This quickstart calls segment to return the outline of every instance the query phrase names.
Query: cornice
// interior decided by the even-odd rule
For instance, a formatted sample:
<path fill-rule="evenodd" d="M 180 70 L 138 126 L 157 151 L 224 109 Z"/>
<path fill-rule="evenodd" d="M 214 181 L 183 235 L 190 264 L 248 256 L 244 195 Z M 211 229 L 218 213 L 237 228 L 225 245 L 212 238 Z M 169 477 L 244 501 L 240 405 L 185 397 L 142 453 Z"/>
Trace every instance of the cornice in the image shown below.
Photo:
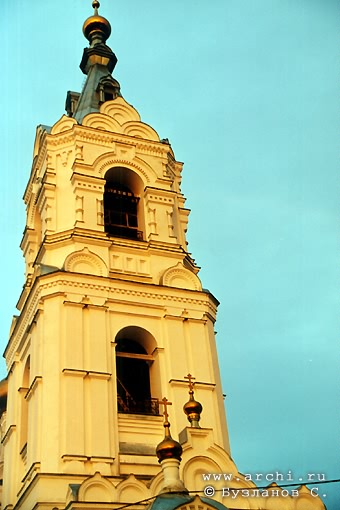
<path fill-rule="evenodd" d="M 40 383 L 42 383 L 42 376 L 36 376 L 32 382 L 28 390 L 26 395 L 26 399 L 28 400 L 30 399 Z"/>
<path fill-rule="evenodd" d="M 33 288 L 30 292 L 24 304 L 23 309 L 15 324 L 14 328 L 11 334 L 3 355 L 5 357 L 8 370 L 12 364 L 18 347 L 23 337 L 26 333 L 28 327 L 31 323 L 32 319 L 36 314 L 40 297 L 40 292 L 36 292 L 37 289 Z"/>
<path fill-rule="evenodd" d="M 106 132 L 91 128 L 82 126 L 77 126 L 75 129 L 76 135 L 76 139 L 81 140 L 86 142 L 97 143 L 100 145 L 106 144 L 110 147 L 112 147 L 112 144 L 116 142 L 116 138 L 113 133 Z"/>
<path fill-rule="evenodd" d="M 102 194 L 104 190 L 105 180 L 97 175 L 84 174 L 79 172 L 73 171 L 71 178 L 71 182 L 74 186 L 81 187 L 87 187 L 89 190 L 97 192 L 100 191 Z M 90 183 L 91 187 L 88 186 Z"/>
<path fill-rule="evenodd" d="M 156 285 L 148 283 L 122 281 L 124 280 L 104 277 L 97 277 L 74 273 L 63 273 L 59 272 L 48 275 L 44 275 L 40 280 L 48 280 L 49 278 L 54 281 L 41 282 L 39 286 L 42 293 L 47 290 L 50 290 L 56 287 L 72 288 L 105 292 L 107 299 L 114 302 L 115 298 L 111 296 L 123 296 L 137 298 L 150 301 L 154 300 L 156 303 L 163 302 L 170 302 L 181 303 L 189 305 L 207 305 L 212 314 L 216 313 L 216 309 L 209 293 L 198 291 Z M 85 281 L 85 279 L 92 280 L 96 280 L 95 282 Z M 141 289 L 134 289 L 135 285 Z M 66 288 L 62 291 L 67 293 Z M 77 276 L 81 279 L 76 280 Z"/>
<path fill-rule="evenodd" d="M 48 147 L 54 147 L 65 146 L 73 144 L 75 142 L 76 138 L 75 134 L 73 130 L 69 130 L 60 133 L 52 134 L 48 134 L 47 137 L 47 143 Z"/>
<path fill-rule="evenodd" d="M 62 373 L 66 376 L 79 377 L 85 379 L 85 378 L 89 378 L 105 380 L 109 380 L 112 376 L 112 374 L 108 372 L 96 371 L 90 371 L 81 369 L 69 368 L 63 368 Z"/>
<path fill-rule="evenodd" d="M 42 166 L 45 160 L 47 153 L 47 145 L 45 141 L 46 140 L 43 140 L 36 158 L 35 163 L 33 167 L 35 172 L 37 168 Z"/>
<path fill-rule="evenodd" d="M 169 146 L 161 142 L 149 140 L 143 140 L 139 138 L 127 135 L 103 131 L 93 128 L 81 125 L 74 125 L 72 129 L 59 133 L 46 135 L 47 141 L 49 146 L 57 147 L 61 146 L 74 144 L 78 140 L 94 143 L 98 143 L 98 145 L 106 145 L 112 148 L 112 143 L 118 143 L 125 145 L 134 146 L 140 153 L 160 156 L 167 158 L 169 153 L 171 154 Z"/>
<path fill-rule="evenodd" d="M 175 315 L 167 314 L 163 317 L 169 320 L 174 320 L 182 322 L 193 322 L 200 323 L 205 325 L 207 322 L 207 315 L 205 314 L 204 313 L 202 318 L 198 318 L 181 315 Z"/>
<path fill-rule="evenodd" d="M 33 190 L 34 181 L 38 182 L 37 181 L 37 174 L 39 169 L 42 168 L 44 162 L 46 158 L 47 152 L 47 147 L 45 142 L 39 150 L 37 156 L 33 159 L 31 171 L 30 176 L 23 195 L 23 199 L 26 205 L 28 203 L 31 197 Z"/>
<path fill-rule="evenodd" d="M 158 145 L 162 142 L 150 142 L 148 143 L 136 142 L 136 149 L 141 153 L 153 155 L 160 155 L 164 157 L 166 157 L 169 152 L 169 149 L 167 145 L 164 144 Z M 155 144 L 159 144 L 157 145 L 155 147 Z"/>
<path fill-rule="evenodd" d="M 1 441 L 2 444 L 6 444 L 6 443 L 9 439 L 12 434 L 16 429 L 16 425 L 10 425 L 7 429 L 7 430 L 4 435 Z"/>
<path fill-rule="evenodd" d="M 69 229 L 65 231 L 52 233 L 53 234 L 47 234 L 44 239 L 43 245 L 47 250 L 49 245 L 53 245 L 55 243 L 62 243 L 71 239 L 77 239 L 89 242 L 93 241 L 94 244 L 98 245 L 99 242 L 104 246 L 112 246 L 112 240 L 108 238 L 106 232 L 102 232 L 74 227 L 76 228 Z"/>
<path fill-rule="evenodd" d="M 192 306 L 204 307 L 206 315 L 214 323 L 218 303 L 208 291 L 202 291 L 183 289 L 158 285 L 144 282 L 129 281 L 107 277 L 94 276 L 77 273 L 68 273 L 60 271 L 55 272 L 37 277 L 31 289 L 5 349 L 4 354 L 8 368 L 12 364 L 19 345 L 28 327 L 36 313 L 38 306 L 42 309 L 44 299 L 48 298 L 51 293 L 61 296 L 65 293 L 82 291 L 86 295 L 90 291 L 101 292 L 108 303 L 114 303 L 117 299 L 124 302 L 134 299 L 140 300 L 147 306 L 154 303 L 165 306 L 175 303 L 185 307 Z"/>
<path fill-rule="evenodd" d="M 146 186 L 145 190 L 147 194 L 146 197 L 147 200 L 158 201 L 158 202 L 162 201 L 168 205 L 173 205 L 174 203 L 175 197 L 177 196 L 177 192 L 173 190 L 164 189 L 151 186 Z"/>

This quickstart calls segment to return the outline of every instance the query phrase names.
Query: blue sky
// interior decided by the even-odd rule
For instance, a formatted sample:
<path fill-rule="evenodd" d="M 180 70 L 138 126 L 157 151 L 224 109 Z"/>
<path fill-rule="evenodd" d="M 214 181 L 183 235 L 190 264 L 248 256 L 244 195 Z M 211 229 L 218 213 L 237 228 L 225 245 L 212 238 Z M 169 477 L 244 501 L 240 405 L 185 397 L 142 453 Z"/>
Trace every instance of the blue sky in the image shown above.
<path fill-rule="evenodd" d="M 102 0 L 100 12 L 111 21 L 112 35 L 108 42 L 119 59 L 114 75 L 120 82 L 124 98 L 138 109 L 144 121 L 152 125 L 162 137 L 169 138 L 178 160 L 184 161 L 183 188 L 191 213 L 188 233 L 190 250 L 202 269 L 200 275 L 204 285 L 221 301 L 216 331 L 233 457 L 240 471 L 253 473 L 291 470 L 297 478 L 308 473 L 324 473 L 327 478 L 339 478 L 339 336 L 339 233 L 338 229 L 339 173 L 338 57 L 339 39 L 339 1 L 331 0 L 215 0 L 208 2 L 191 0 L 114 2 Z M 36 124 L 52 125 L 63 113 L 66 90 L 80 91 L 84 78 L 78 66 L 86 41 L 81 32 L 82 23 L 92 12 L 90 0 L 71 0 L 67 3 L 44 0 L 29 2 L 15 0 L 3 4 L 0 22 L 2 37 L 2 125 L 1 148 L 3 177 L 1 227 L 5 241 L 0 254 L 4 292 L 0 325 L 1 345 L 6 346 L 10 322 L 23 281 L 23 264 L 19 246 L 25 219 L 21 199 L 31 166 Z M 328 510 L 336 510 L 336 485 L 323 487 Z"/>

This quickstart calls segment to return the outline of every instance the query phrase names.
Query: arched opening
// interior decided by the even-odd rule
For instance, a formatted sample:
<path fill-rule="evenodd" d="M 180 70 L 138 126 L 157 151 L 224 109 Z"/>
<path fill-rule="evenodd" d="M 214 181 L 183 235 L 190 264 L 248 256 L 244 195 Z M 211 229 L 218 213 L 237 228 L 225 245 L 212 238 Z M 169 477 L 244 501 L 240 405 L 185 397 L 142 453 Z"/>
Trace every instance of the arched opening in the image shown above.
<path fill-rule="evenodd" d="M 152 397 L 152 387 L 150 375 L 150 369 L 154 361 L 153 355 L 148 352 L 148 346 L 142 337 L 143 329 L 134 327 L 124 328 L 117 336 L 116 341 L 116 363 L 118 412 L 124 413 L 147 414 L 159 414 L 158 399 Z"/>
<path fill-rule="evenodd" d="M 104 219 L 105 231 L 111 236 L 140 240 L 144 239 L 141 227 L 141 214 L 139 210 L 140 192 L 140 185 L 138 177 L 128 169 L 120 168 L 113 168 L 107 172 L 105 178 L 106 180 L 104 192 Z"/>
<path fill-rule="evenodd" d="M 97 89 L 98 94 L 99 92 L 99 105 L 107 101 L 116 99 L 117 97 L 121 96 L 120 90 L 120 86 L 117 80 L 113 79 L 111 76 L 107 76 L 102 78 L 99 83 Z"/>

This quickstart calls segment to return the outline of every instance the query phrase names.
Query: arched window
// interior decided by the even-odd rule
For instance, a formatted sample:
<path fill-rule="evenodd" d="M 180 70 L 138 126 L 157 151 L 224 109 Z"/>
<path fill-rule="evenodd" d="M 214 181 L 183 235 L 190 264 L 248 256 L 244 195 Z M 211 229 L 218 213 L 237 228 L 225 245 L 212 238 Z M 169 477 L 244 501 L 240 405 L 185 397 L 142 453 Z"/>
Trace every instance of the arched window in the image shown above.
<path fill-rule="evenodd" d="M 118 412 L 125 413 L 150 414 L 158 414 L 158 399 L 152 398 L 150 380 L 150 367 L 154 360 L 153 356 L 147 353 L 146 349 L 135 339 L 125 334 L 117 338 L 116 355 L 117 390 Z"/>
<path fill-rule="evenodd" d="M 108 75 L 101 79 L 97 87 L 97 91 L 99 95 L 99 105 L 107 101 L 116 99 L 117 97 L 121 96 L 120 90 L 120 86 L 117 80 L 113 79 L 112 76 Z"/>

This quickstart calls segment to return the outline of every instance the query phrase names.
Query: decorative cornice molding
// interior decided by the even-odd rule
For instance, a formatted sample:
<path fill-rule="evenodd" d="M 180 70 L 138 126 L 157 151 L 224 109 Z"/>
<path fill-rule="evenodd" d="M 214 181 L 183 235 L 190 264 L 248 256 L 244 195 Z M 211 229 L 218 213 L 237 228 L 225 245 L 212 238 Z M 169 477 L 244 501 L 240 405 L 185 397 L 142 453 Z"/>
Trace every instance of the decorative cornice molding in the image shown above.
<path fill-rule="evenodd" d="M 42 383 L 42 376 L 36 376 L 32 382 L 26 394 L 26 397 L 24 397 L 28 400 L 30 399 L 40 383 Z"/>
<path fill-rule="evenodd" d="M 42 311 L 43 300 L 48 298 L 51 293 L 58 296 L 63 296 L 73 289 L 81 290 L 83 294 L 87 294 L 91 291 L 103 293 L 107 300 L 106 304 L 114 303 L 116 299 L 123 302 L 132 299 L 142 300 L 147 307 L 150 303 L 160 306 L 173 303 L 180 304 L 185 307 L 194 306 L 204 307 L 203 313 L 214 322 L 217 308 L 217 303 L 207 291 L 184 289 L 154 285 L 149 283 L 124 281 L 108 277 L 87 275 L 80 273 L 67 273 L 60 271 L 37 277 L 30 291 L 4 352 L 8 369 L 10 368 L 14 360 L 19 344 L 26 333 L 27 327 L 32 321 L 38 307 Z"/>
<path fill-rule="evenodd" d="M 26 332 L 28 326 L 31 322 L 36 313 L 40 299 L 40 289 L 35 289 L 38 291 L 31 294 L 26 301 L 19 317 L 12 332 L 7 345 L 3 354 L 6 360 L 7 367 L 8 371 L 13 362 L 18 346 Z"/>
<path fill-rule="evenodd" d="M 73 129 L 71 131 L 54 134 L 48 134 L 47 137 L 47 146 L 54 147 L 58 147 L 62 145 L 65 146 L 69 145 L 74 144 L 74 143 L 76 139 Z"/>
<path fill-rule="evenodd" d="M 109 380 L 112 376 L 112 374 L 107 372 L 93 371 L 71 368 L 66 368 L 62 370 L 62 373 L 67 376 L 80 377 L 84 379 L 87 378 L 100 379 L 105 380 Z"/>
<path fill-rule="evenodd" d="M 141 153 L 167 158 L 170 151 L 169 146 L 158 141 L 154 140 L 143 140 L 127 134 L 112 132 L 101 131 L 95 128 L 81 125 L 74 125 L 71 130 L 55 134 L 47 134 L 47 146 L 56 147 L 63 145 L 68 145 L 75 144 L 77 140 L 94 143 L 92 142 L 98 143 L 98 145 L 106 145 L 112 149 L 112 144 L 118 143 L 117 144 L 133 146 Z M 46 151 L 46 144 L 45 147 L 45 153 Z"/>
<path fill-rule="evenodd" d="M 7 429 L 7 430 L 4 435 L 1 441 L 1 442 L 4 446 L 8 441 L 9 439 L 16 429 L 16 425 L 10 425 Z"/>

